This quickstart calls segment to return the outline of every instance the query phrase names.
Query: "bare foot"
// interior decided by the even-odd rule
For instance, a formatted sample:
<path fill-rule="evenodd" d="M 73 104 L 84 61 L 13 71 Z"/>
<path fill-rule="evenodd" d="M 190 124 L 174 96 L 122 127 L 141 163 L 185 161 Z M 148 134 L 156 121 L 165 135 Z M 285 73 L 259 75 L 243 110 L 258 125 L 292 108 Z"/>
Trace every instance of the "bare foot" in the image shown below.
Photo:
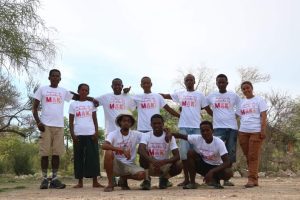
<path fill-rule="evenodd" d="M 84 186 L 82 184 L 78 184 L 74 186 L 72 187 L 74 188 L 82 188 Z"/>
<path fill-rule="evenodd" d="M 93 187 L 96 188 L 103 188 L 104 186 L 97 182 L 95 183 L 93 183 Z"/>

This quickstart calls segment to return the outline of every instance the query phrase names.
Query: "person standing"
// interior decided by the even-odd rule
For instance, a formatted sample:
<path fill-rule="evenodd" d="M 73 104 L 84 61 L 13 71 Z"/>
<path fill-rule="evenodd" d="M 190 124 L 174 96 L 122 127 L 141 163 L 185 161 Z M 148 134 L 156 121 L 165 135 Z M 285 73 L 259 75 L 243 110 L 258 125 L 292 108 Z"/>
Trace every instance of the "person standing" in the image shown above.
<path fill-rule="evenodd" d="M 78 179 L 78 184 L 72 188 L 83 188 L 83 177 L 93 179 L 93 187 L 104 187 L 98 183 L 97 178 L 100 174 L 99 150 L 98 145 L 98 124 L 97 120 L 96 109 L 92 102 L 86 100 L 89 93 L 89 85 L 83 83 L 78 86 L 79 101 L 75 101 L 70 104 L 69 111 L 69 121 L 70 133 L 73 141 L 74 159 L 74 168 L 75 178 Z"/>
<path fill-rule="evenodd" d="M 173 94 L 160 94 L 166 99 L 171 99 L 179 104 L 181 108 L 181 111 L 178 125 L 180 133 L 186 135 L 200 134 L 200 130 L 199 125 L 201 122 L 201 109 L 205 109 L 212 117 L 212 111 L 209 106 L 207 102 L 206 98 L 200 91 L 195 91 L 194 87 L 195 83 L 195 77 L 191 74 L 187 74 L 184 79 L 184 83 L 187 91 L 178 92 Z M 177 186 L 183 186 L 189 184 L 190 180 L 189 179 L 188 169 L 187 154 L 188 150 L 192 148 L 192 147 L 188 142 L 184 140 L 180 140 L 180 157 L 182 161 L 183 165 L 184 175 L 184 181 Z"/>
<path fill-rule="evenodd" d="M 213 111 L 213 118 L 214 136 L 216 136 L 223 140 L 229 155 L 231 166 L 236 160 L 236 149 L 238 128 L 237 123 L 236 117 L 236 113 L 238 106 L 240 102 L 240 97 L 235 93 L 227 90 L 228 81 L 227 76 L 223 74 L 219 74 L 216 78 L 216 84 L 219 90 L 208 95 L 207 99 L 209 104 Z M 234 186 L 234 184 L 228 180 L 224 180 L 224 186 Z"/>
<path fill-rule="evenodd" d="M 265 101 L 262 97 L 256 96 L 253 93 L 253 86 L 251 82 L 246 81 L 241 84 L 242 91 L 246 98 L 242 99 L 241 103 L 239 107 L 238 114 L 240 117 L 239 140 L 240 145 L 244 155 L 245 155 L 247 161 L 248 171 L 248 181 L 245 185 L 246 189 L 247 188 L 258 186 L 258 173 L 261 150 L 262 143 L 266 136 L 267 116 L 267 105 Z"/>
<path fill-rule="evenodd" d="M 46 189 L 51 188 L 62 189 L 67 186 L 60 181 L 59 181 L 57 177 L 57 173 L 59 168 L 60 160 L 60 156 L 65 152 L 64 145 L 64 116 L 63 112 L 64 106 L 64 101 L 69 101 L 73 98 L 74 100 L 78 99 L 78 95 L 58 86 L 58 85 L 61 80 L 61 75 L 60 71 L 56 69 L 52 69 L 49 73 L 50 86 L 40 86 L 33 96 L 34 99 L 32 112 L 38 128 L 41 133 L 39 140 L 39 153 L 41 157 L 41 166 L 43 179 L 40 186 L 40 189 Z M 52 156 L 51 162 L 52 170 L 52 178 L 49 186 L 47 173 L 48 169 L 49 160 L 49 156 Z M 38 112 L 40 104 L 42 107 L 41 116 L 39 116 Z"/>

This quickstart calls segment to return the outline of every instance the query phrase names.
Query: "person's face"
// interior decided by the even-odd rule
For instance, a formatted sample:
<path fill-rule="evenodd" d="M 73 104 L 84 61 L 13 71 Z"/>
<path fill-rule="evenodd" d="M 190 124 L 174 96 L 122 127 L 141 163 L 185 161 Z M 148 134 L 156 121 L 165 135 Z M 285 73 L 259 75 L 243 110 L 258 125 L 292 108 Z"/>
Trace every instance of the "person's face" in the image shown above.
<path fill-rule="evenodd" d="M 151 79 L 147 78 L 143 78 L 141 81 L 141 87 L 143 88 L 144 92 L 152 91 L 151 90 L 152 84 Z"/>
<path fill-rule="evenodd" d="M 187 89 L 193 89 L 195 82 L 195 80 L 194 76 L 190 75 L 187 75 L 184 80 L 184 83 Z"/>
<path fill-rule="evenodd" d="M 218 86 L 219 91 L 226 91 L 226 86 L 227 88 L 228 83 L 227 79 L 224 77 L 221 77 L 217 78 L 216 82 L 217 88 Z"/>
<path fill-rule="evenodd" d="M 122 81 L 118 80 L 114 80 L 112 83 L 112 87 L 114 94 L 121 94 L 123 87 Z"/>
<path fill-rule="evenodd" d="M 82 85 L 78 91 L 80 97 L 82 98 L 86 98 L 88 96 L 89 92 L 89 87 L 85 85 Z"/>
<path fill-rule="evenodd" d="M 50 80 L 51 86 L 58 86 L 59 83 L 61 79 L 61 75 L 60 72 L 54 71 L 50 74 L 50 75 L 48 79 Z"/>
<path fill-rule="evenodd" d="M 202 125 L 201 125 L 200 129 L 202 137 L 203 137 L 206 142 L 211 142 L 213 138 L 213 131 L 209 125 L 208 124 L 204 124 Z"/>
<path fill-rule="evenodd" d="M 120 121 L 120 125 L 121 129 L 123 129 L 127 130 L 132 126 L 132 122 L 131 117 L 125 115 L 124 117 L 123 115 Z"/>
<path fill-rule="evenodd" d="M 163 121 L 161 120 L 163 119 L 157 118 L 153 118 L 151 123 L 151 127 L 152 127 L 154 133 L 162 133 L 164 125 Z"/>
<path fill-rule="evenodd" d="M 253 87 L 252 89 L 251 85 L 247 84 L 243 84 L 241 88 L 243 93 L 244 94 L 246 98 L 251 98 L 253 95 Z"/>

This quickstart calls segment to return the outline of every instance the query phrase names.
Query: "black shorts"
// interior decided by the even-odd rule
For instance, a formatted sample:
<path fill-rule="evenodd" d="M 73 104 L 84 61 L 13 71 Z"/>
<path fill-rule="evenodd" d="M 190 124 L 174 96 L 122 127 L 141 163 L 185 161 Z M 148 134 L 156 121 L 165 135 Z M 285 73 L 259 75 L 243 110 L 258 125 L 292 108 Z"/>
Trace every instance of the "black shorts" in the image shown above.
<path fill-rule="evenodd" d="M 202 160 L 202 156 L 197 153 L 196 152 L 196 157 L 195 162 L 196 172 L 204 177 L 210 170 L 216 167 L 218 167 L 218 165 L 211 165 Z M 213 175 L 215 180 L 219 180 L 224 179 L 225 175 L 225 170 L 223 170 L 219 172 Z"/>

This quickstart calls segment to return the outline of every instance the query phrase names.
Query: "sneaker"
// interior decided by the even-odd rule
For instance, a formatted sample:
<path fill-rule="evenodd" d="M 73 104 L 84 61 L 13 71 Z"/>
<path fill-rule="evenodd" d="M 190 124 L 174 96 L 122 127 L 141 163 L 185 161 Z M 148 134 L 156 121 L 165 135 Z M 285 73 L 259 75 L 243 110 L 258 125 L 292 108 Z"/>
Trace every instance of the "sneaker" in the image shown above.
<path fill-rule="evenodd" d="M 225 181 L 224 179 L 224 183 L 223 186 L 234 186 L 234 183 L 233 183 L 228 180 Z"/>
<path fill-rule="evenodd" d="M 159 188 L 162 189 L 166 189 L 168 186 L 167 187 L 168 179 L 160 177 L 159 180 Z"/>
<path fill-rule="evenodd" d="M 49 188 L 59 189 L 63 189 L 67 186 L 66 185 L 62 183 L 62 182 L 57 179 L 55 179 L 51 181 L 50 184 Z"/>
<path fill-rule="evenodd" d="M 194 183 L 190 183 L 188 184 L 183 186 L 183 189 L 197 189 L 197 184 L 196 183 L 192 184 Z"/>
<path fill-rule="evenodd" d="M 48 179 L 43 179 L 42 183 L 41 181 L 40 189 L 48 189 L 48 185 L 49 183 Z"/>
<path fill-rule="evenodd" d="M 144 190 L 150 190 L 151 188 L 151 181 L 149 180 L 144 180 L 141 185 L 141 189 Z"/>
<path fill-rule="evenodd" d="M 167 183 L 167 187 L 172 187 L 173 185 L 173 183 L 168 180 Z"/>
<path fill-rule="evenodd" d="M 141 189 L 143 187 L 144 181 L 140 184 Z M 147 178 L 149 179 L 151 185 L 151 177 Z"/>

